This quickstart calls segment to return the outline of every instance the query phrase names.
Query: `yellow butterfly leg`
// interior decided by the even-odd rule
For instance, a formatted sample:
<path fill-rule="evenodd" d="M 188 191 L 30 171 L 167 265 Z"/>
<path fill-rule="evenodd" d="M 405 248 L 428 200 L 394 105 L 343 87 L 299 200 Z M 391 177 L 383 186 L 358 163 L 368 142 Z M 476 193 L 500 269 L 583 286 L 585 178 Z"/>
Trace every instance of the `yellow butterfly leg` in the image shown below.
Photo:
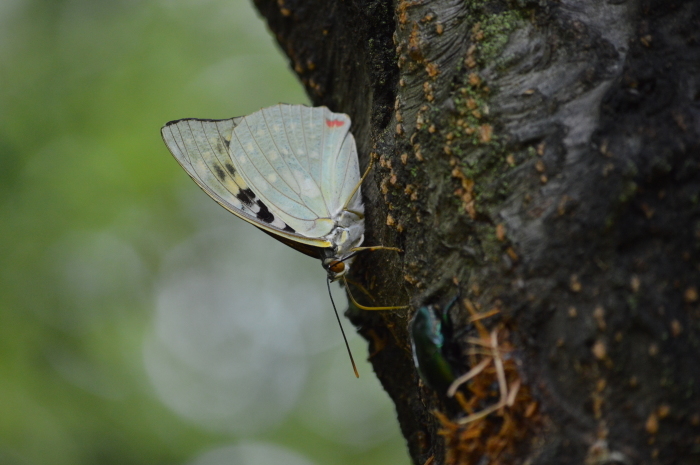
<path fill-rule="evenodd" d="M 374 302 L 375 300 L 374 298 L 369 292 L 366 288 L 359 283 L 355 281 L 346 278 L 346 284 L 351 284 L 358 289 L 364 294 L 371 300 Z"/>
<path fill-rule="evenodd" d="M 392 310 L 408 308 L 408 306 L 397 306 L 375 307 L 370 307 L 364 306 L 358 303 L 353 297 L 345 277 L 343 277 L 347 292 L 350 299 L 353 304 L 357 307 L 363 310 L 371 311 L 378 310 Z"/>

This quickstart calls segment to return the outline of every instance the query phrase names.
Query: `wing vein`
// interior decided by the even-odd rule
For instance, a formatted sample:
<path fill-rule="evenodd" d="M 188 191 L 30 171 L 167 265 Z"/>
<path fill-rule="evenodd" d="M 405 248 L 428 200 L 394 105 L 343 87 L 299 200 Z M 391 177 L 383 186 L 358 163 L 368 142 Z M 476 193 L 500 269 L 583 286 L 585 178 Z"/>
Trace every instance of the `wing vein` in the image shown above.
<path fill-rule="evenodd" d="M 216 123 L 214 126 L 219 136 L 219 139 L 222 145 L 222 147 L 227 147 L 225 139 L 220 130 L 218 125 Z M 216 157 L 222 165 L 226 168 L 225 164 L 226 160 L 222 162 L 222 160 L 221 160 L 216 152 L 214 152 L 216 156 Z M 229 149 L 227 149 L 226 154 L 229 158 L 227 161 L 233 163 L 230 156 Z M 242 186 L 238 185 L 238 184 L 233 176 L 231 176 L 232 180 L 239 188 L 240 189 L 242 189 Z M 233 132 L 233 127 L 232 130 Z"/>
<path fill-rule="evenodd" d="M 198 144 L 195 138 L 194 140 L 201 159 L 203 160 L 206 167 L 212 175 L 215 180 L 228 192 L 235 197 L 235 194 L 220 180 L 215 172 L 210 165 L 202 155 L 202 151 L 199 142 Z M 206 137 L 206 132 L 202 121 L 195 120 L 200 124 L 203 133 L 211 150 L 214 155 L 214 157 L 218 159 L 215 154 L 216 153 L 214 149 L 211 144 Z M 190 132 L 194 134 L 191 124 L 192 120 L 188 120 L 188 125 Z M 240 190 L 241 186 L 238 186 L 234 179 L 230 179 Z M 243 208 L 239 209 L 244 211 L 245 205 L 241 204 Z M 226 200 L 222 198 L 222 202 Z"/>
<path fill-rule="evenodd" d="M 336 212 L 330 212 L 323 190 L 324 168 L 325 158 L 324 154 L 325 150 L 326 126 L 325 121 L 325 113 L 324 111 L 322 126 L 322 131 L 321 148 L 320 159 L 319 182 L 321 189 L 322 196 L 327 209 L 332 215 Z"/>
<path fill-rule="evenodd" d="M 285 134 L 293 155 L 299 166 L 303 168 L 307 175 L 311 176 L 310 169 L 308 161 L 308 157 L 306 160 L 306 164 L 302 164 L 297 155 L 295 150 L 291 143 L 287 129 L 286 124 L 284 116 L 282 121 L 285 130 Z M 303 124 L 302 129 L 303 131 Z"/>
<path fill-rule="evenodd" d="M 340 193 L 342 193 L 346 184 L 349 171 L 350 163 L 352 161 L 352 157 L 346 157 L 347 159 L 342 185 L 340 189 Z M 351 198 L 349 199 L 340 199 L 342 203 L 341 205 L 345 205 L 346 201 L 349 206 Z M 341 144 L 341 150 L 337 153 L 340 153 L 349 133 L 347 133 Z M 357 189 L 359 190 L 353 195 L 358 195 L 361 189 Z M 358 161 L 358 168 L 359 166 L 359 159 Z M 336 159 L 337 161 L 337 156 Z"/>
<path fill-rule="evenodd" d="M 301 195 L 301 189 L 296 179 L 293 175 L 292 170 L 284 157 L 281 152 L 273 136 L 271 137 L 272 141 L 276 149 L 293 178 L 297 186 L 296 191 L 288 182 L 284 181 L 300 198 L 305 205 L 310 209 L 310 208 L 303 199 Z M 264 112 L 262 112 L 263 119 L 268 130 L 268 133 L 272 136 L 272 132 L 270 131 L 270 127 L 266 116 Z M 273 167 L 281 179 L 283 179 L 280 173 Z"/>
<path fill-rule="evenodd" d="M 234 177 L 229 174 L 224 162 L 219 158 L 219 154 L 214 148 L 208 138 L 206 138 L 208 144 L 217 161 L 222 165 L 221 167 L 227 175 L 227 178 L 230 178 L 231 182 L 238 187 L 239 191 L 243 190 L 243 187 L 237 183 Z M 214 128 L 215 128 L 223 147 L 225 146 L 225 142 L 223 137 L 218 127 L 218 125 L 214 124 Z M 204 122 L 200 122 L 203 131 L 206 137 L 205 127 L 203 123 Z M 234 196 L 236 195 L 227 188 L 225 189 Z"/>
<path fill-rule="evenodd" d="M 246 149 L 241 142 L 239 137 L 235 130 L 234 132 L 238 141 L 252 166 L 267 183 L 267 181 L 263 175 L 257 167 L 248 153 Z M 287 198 L 298 205 L 302 206 L 306 206 L 291 198 L 283 193 L 272 184 L 268 182 L 272 187 L 275 190 L 282 196 Z M 260 146 L 251 131 L 248 123 L 244 117 L 244 120 L 253 139 L 253 140 L 260 150 Z M 256 195 L 266 200 L 268 204 L 274 205 L 274 203 L 272 202 L 260 192 L 256 192 Z M 285 213 L 291 217 L 298 219 L 302 221 L 309 221 L 309 218 L 304 218 L 298 217 L 289 213 L 286 210 Z M 316 213 L 311 210 L 311 213 L 317 217 L 315 218 L 320 218 Z M 245 173 L 245 170 L 242 170 L 242 173 Z"/>
<path fill-rule="evenodd" d="M 220 196 L 201 179 L 200 176 L 194 168 L 189 151 L 185 149 L 186 150 L 180 150 L 183 155 L 183 159 L 187 156 L 187 161 L 192 171 L 187 171 L 190 176 L 203 191 L 226 209 L 232 212 L 237 211 L 244 217 L 254 218 L 249 214 L 243 208 L 239 208 L 230 203 Z M 184 145 L 184 138 L 179 123 L 177 127 L 180 138 Z M 190 120 L 186 120 L 187 125 L 191 134 L 194 136 Z M 201 150 L 199 145 L 193 137 L 194 144 L 201 157 Z M 231 192 L 218 179 L 215 175 L 214 178 L 226 191 Z M 211 170 L 205 161 L 206 168 L 211 172 Z M 177 148 L 180 148 L 179 143 Z M 173 134 L 172 129 L 171 130 L 171 134 Z"/>
<path fill-rule="evenodd" d="M 291 150 L 292 154 L 301 168 L 304 169 L 305 174 L 310 177 L 322 195 L 322 188 L 317 184 L 310 171 L 310 168 L 307 157 L 306 169 L 300 161 L 295 152 L 294 148 L 291 143 L 289 136 L 286 125 L 285 119 L 284 117 L 282 121 L 284 129 L 286 138 Z M 329 215 L 328 218 L 330 218 L 330 212 L 326 206 L 326 211 Z M 302 133 L 303 131 L 303 119 L 299 118 L 302 122 Z M 304 142 L 306 145 L 305 137 L 304 133 L 302 136 L 304 138 Z M 308 205 L 306 206 L 311 209 Z M 324 203 L 325 206 L 325 200 Z"/>
<path fill-rule="evenodd" d="M 318 183 L 313 177 L 312 173 L 309 173 L 311 177 L 317 185 L 327 212 L 330 214 L 332 213 L 329 208 L 323 190 L 322 184 Z M 302 135 L 304 143 L 305 153 L 307 160 L 309 160 L 308 149 L 306 138 L 306 132 L 304 128 L 303 117 L 300 117 L 302 121 L 302 126 L 301 124 L 302 131 Z M 318 155 L 321 159 L 321 170 L 323 167 L 323 151 Z M 311 122 L 313 122 L 313 109 L 310 110 L 311 118 Z M 302 106 L 299 107 L 300 116 L 302 115 Z M 310 168 L 310 162 L 309 164 L 309 170 Z"/>

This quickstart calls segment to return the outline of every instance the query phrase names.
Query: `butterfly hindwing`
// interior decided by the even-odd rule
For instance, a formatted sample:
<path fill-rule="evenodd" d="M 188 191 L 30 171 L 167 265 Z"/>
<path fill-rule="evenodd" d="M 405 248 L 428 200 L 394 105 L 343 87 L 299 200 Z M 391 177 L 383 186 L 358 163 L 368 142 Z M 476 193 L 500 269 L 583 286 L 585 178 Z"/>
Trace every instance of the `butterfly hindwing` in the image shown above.
<path fill-rule="evenodd" d="M 332 113 L 326 107 L 311 108 L 301 105 L 278 105 L 261 110 L 243 118 L 240 124 L 234 128 L 230 148 L 232 157 L 246 182 L 280 219 L 306 237 L 324 237 L 334 228 L 335 220 L 347 198 L 359 179 L 359 170 L 353 136 L 349 133 L 350 121 L 346 115 Z"/>
<path fill-rule="evenodd" d="M 267 110 L 279 109 L 289 126 L 293 125 L 296 120 L 302 123 L 294 129 L 300 135 L 297 139 L 303 139 L 303 148 L 299 151 L 303 161 L 309 166 L 309 174 L 320 189 L 324 203 L 331 216 L 339 214 L 348 197 L 359 181 L 359 168 L 354 138 L 349 131 L 351 125 L 349 117 L 345 114 L 333 113 L 325 107 L 311 108 L 299 105 L 280 105 Z"/>
<path fill-rule="evenodd" d="M 242 123 L 234 129 L 230 149 L 231 157 L 245 181 L 274 214 L 301 234 L 310 237 L 321 237 L 328 233 L 332 226 L 322 220 L 330 217 L 323 204 L 316 201 L 320 196 L 320 190 L 313 181 L 306 170 L 292 154 L 293 147 L 284 137 L 284 122 L 278 118 L 265 118 L 262 110 L 242 119 Z M 272 133 L 277 129 L 277 141 Z"/>
<path fill-rule="evenodd" d="M 345 203 L 360 180 L 360 176 L 359 163 L 354 138 L 352 136 L 344 138 L 335 158 L 334 162 L 331 166 L 331 173 L 327 187 L 325 187 L 331 194 L 334 203 L 338 209 L 342 208 Z M 364 207 L 361 198 L 360 188 L 358 189 L 348 207 L 352 211 L 363 213 Z"/>

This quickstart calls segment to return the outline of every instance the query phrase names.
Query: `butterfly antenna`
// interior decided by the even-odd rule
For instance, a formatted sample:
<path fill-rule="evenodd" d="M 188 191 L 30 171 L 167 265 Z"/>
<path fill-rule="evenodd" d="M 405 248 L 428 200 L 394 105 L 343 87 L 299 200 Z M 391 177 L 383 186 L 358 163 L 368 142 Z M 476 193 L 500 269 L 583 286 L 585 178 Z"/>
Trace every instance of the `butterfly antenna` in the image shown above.
<path fill-rule="evenodd" d="M 343 337 L 350 360 L 355 374 L 356 378 L 359 378 L 359 373 L 356 366 L 342 325 L 331 293 L 330 284 L 330 280 L 328 277 L 327 282 L 327 286 L 330 298 L 335 314 L 338 323 Z"/>
<path fill-rule="evenodd" d="M 339 260 L 341 262 L 343 262 L 352 258 L 359 254 L 362 251 L 360 250 L 361 251 L 356 251 L 352 252 Z"/>

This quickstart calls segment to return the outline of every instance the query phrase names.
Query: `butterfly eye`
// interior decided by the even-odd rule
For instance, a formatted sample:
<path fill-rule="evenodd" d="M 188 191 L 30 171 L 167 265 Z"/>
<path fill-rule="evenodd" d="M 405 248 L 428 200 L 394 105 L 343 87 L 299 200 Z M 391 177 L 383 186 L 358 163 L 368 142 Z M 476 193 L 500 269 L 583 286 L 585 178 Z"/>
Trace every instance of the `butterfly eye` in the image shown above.
<path fill-rule="evenodd" d="M 341 273 L 345 270 L 345 266 L 344 262 L 338 261 L 334 261 L 329 264 L 328 269 L 334 273 L 339 274 L 337 273 Z"/>

